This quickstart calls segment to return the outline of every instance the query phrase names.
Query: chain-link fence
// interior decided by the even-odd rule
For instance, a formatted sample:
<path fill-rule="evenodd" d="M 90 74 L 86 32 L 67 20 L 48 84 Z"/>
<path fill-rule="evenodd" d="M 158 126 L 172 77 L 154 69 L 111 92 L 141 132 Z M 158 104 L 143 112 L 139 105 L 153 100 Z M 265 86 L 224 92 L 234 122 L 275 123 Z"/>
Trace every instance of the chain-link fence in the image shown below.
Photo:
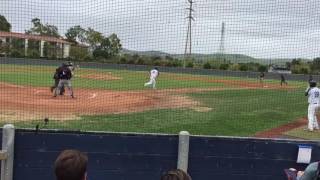
<path fill-rule="evenodd" d="M 161 1 L 156 2 L 147 0 L 91 1 L 31 0 L 15 1 L 1 0 L 0 13 L 0 101 L 0 119 L 3 124 L 10 122 L 21 128 L 51 128 L 86 131 L 103 131 L 176 133 L 184 129 L 194 134 L 211 135 L 279 137 L 317 138 L 317 133 L 304 131 L 308 123 L 308 101 L 304 94 L 310 80 L 319 80 L 320 63 L 318 42 L 320 37 L 319 30 L 319 3 L 312 1 L 214 1 L 201 0 Z M 310 129 L 318 129 L 316 125 Z"/>

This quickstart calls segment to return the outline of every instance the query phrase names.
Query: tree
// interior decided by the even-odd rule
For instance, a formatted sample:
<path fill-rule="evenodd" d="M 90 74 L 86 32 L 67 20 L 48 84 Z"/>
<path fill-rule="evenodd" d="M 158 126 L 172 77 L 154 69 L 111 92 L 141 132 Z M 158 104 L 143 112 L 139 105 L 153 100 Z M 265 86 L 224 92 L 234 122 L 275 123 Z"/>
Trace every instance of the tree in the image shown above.
<path fill-rule="evenodd" d="M 57 37 L 61 37 L 60 36 L 58 32 L 58 28 L 56 26 L 47 24 L 45 25 L 42 24 L 39 18 L 33 18 L 31 22 L 33 23 L 33 26 L 30 30 L 26 31 L 27 34 L 42 35 Z"/>
<path fill-rule="evenodd" d="M 4 16 L 0 15 L 0 31 L 4 31 L 9 32 L 11 31 L 11 25 Z"/>
<path fill-rule="evenodd" d="M 153 55 L 151 58 L 152 61 L 161 61 L 162 59 L 162 57 L 158 55 Z"/>
<path fill-rule="evenodd" d="M 203 64 L 203 68 L 206 69 L 211 69 L 211 64 L 208 62 L 207 62 Z"/>
<path fill-rule="evenodd" d="M 75 44 L 83 43 L 86 42 L 86 35 L 87 31 L 80 26 L 78 25 L 79 26 L 75 26 L 68 29 L 66 34 L 65 35 L 69 42 L 71 42 Z"/>
<path fill-rule="evenodd" d="M 291 69 L 291 63 L 290 62 L 286 62 L 286 67 L 287 69 Z"/>
<path fill-rule="evenodd" d="M 266 72 L 267 70 L 267 66 L 265 65 L 258 65 L 258 71 L 261 72 Z"/>
<path fill-rule="evenodd" d="M 248 71 L 248 66 L 246 64 L 240 63 L 239 66 L 239 70 L 242 71 Z"/>
<path fill-rule="evenodd" d="M 229 66 L 229 64 L 225 63 L 222 64 L 221 63 L 219 69 L 222 70 L 228 70 Z"/>
<path fill-rule="evenodd" d="M 119 54 L 119 53 L 122 48 L 122 43 L 121 45 L 120 40 L 114 32 L 113 34 L 112 34 L 108 37 L 110 44 L 109 53 L 111 56 L 115 56 Z"/>
<path fill-rule="evenodd" d="M 71 45 L 70 52 L 70 58 L 74 60 L 81 61 L 85 61 L 89 56 L 89 55 L 88 51 L 86 47 L 72 46 Z"/>
<path fill-rule="evenodd" d="M 107 59 L 108 58 L 113 57 L 117 55 L 121 49 L 122 44 L 121 46 L 120 40 L 117 36 L 116 34 L 113 34 L 108 37 L 103 37 L 99 45 L 94 49 L 93 54 L 96 57 L 102 57 Z M 95 41 L 98 42 L 100 41 Z"/>
<path fill-rule="evenodd" d="M 93 28 L 83 29 L 81 26 L 77 25 L 79 26 L 74 26 L 68 29 L 67 33 L 65 35 L 69 42 L 71 42 L 76 45 L 82 43 L 83 43 L 89 46 L 89 50 L 91 51 L 93 56 L 96 58 L 102 58 L 107 59 L 114 56 L 118 55 L 122 47 L 120 40 L 115 33 L 111 34 L 110 36 L 106 37 L 101 33 L 97 31 L 96 32 Z"/>
<path fill-rule="evenodd" d="M 187 68 L 193 68 L 194 66 L 194 65 L 193 61 L 188 61 L 186 65 Z"/>
<path fill-rule="evenodd" d="M 110 42 L 108 38 L 104 37 L 101 41 L 100 45 L 95 48 L 93 52 L 93 56 L 96 57 L 102 57 L 106 59 L 110 57 L 108 50 L 110 46 Z"/>
<path fill-rule="evenodd" d="M 291 63 L 292 66 L 297 65 L 301 65 L 302 64 L 302 60 L 300 59 L 293 59 Z"/>
<path fill-rule="evenodd" d="M 174 60 L 172 56 L 168 55 L 166 55 L 165 58 L 166 59 L 170 61 L 173 61 Z"/>
<path fill-rule="evenodd" d="M 104 36 L 100 32 L 93 30 L 95 29 L 89 28 L 88 29 L 85 34 L 86 38 L 85 37 L 85 42 L 89 44 L 93 51 L 94 50 L 98 48 L 96 47 L 99 47 L 104 39 Z"/>
<path fill-rule="evenodd" d="M 310 69 L 314 72 L 320 71 L 320 58 L 318 57 L 314 59 L 310 67 L 312 68 Z"/>

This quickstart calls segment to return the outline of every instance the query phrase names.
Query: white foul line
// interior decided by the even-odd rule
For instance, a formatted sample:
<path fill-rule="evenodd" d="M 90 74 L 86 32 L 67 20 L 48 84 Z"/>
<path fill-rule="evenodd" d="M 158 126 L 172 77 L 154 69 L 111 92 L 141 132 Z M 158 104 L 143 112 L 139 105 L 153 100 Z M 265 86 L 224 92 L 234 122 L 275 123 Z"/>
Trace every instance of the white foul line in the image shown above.
<path fill-rule="evenodd" d="M 42 90 L 37 90 L 36 89 L 35 94 L 39 94 L 41 91 Z"/>
<path fill-rule="evenodd" d="M 97 95 L 98 94 L 94 93 L 87 99 L 92 99 L 96 97 Z"/>

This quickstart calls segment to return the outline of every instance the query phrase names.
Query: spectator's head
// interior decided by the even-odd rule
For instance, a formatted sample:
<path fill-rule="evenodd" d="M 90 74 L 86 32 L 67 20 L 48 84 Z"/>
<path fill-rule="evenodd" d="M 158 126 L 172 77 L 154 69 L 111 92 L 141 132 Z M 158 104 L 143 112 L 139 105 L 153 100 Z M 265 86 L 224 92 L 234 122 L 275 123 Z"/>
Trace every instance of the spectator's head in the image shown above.
<path fill-rule="evenodd" d="M 177 169 L 173 169 L 175 170 L 171 170 L 166 173 L 163 176 L 162 174 L 161 180 L 192 180 L 190 176 L 185 172 L 183 170 Z"/>
<path fill-rule="evenodd" d="M 57 158 L 54 165 L 54 170 L 56 177 L 57 180 L 86 180 L 86 175 L 88 158 L 85 154 L 77 150 L 63 150 Z"/>

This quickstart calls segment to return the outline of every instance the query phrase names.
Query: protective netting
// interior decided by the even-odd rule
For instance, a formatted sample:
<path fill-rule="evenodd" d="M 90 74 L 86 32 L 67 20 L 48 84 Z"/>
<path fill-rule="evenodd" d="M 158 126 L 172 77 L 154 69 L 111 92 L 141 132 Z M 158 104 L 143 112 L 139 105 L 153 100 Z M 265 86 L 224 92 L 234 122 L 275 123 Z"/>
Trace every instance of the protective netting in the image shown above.
<path fill-rule="evenodd" d="M 21 128 L 50 128 L 91 131 L 151 132 L 156 133 L 176 133 L 185 129 L 193 134 L 273 137 L 292 137 L 317 138 L 317 134 L 303 130 L 307 127 L 308 102 L 304 94 L 309 80 L 319 80 L 318 74 L 320 69 L 319 49 L 320 5 L 317 1 L 271 1 L 253 0 L 249 1 L 199 0 L 162 1 L 140 0 L 95 1 L 75 0 L 0 0 L 0 119 L 2 124 L 12 123 Z M 318 129 L 313 118 L 315 126 L 310 129 Z"/>

